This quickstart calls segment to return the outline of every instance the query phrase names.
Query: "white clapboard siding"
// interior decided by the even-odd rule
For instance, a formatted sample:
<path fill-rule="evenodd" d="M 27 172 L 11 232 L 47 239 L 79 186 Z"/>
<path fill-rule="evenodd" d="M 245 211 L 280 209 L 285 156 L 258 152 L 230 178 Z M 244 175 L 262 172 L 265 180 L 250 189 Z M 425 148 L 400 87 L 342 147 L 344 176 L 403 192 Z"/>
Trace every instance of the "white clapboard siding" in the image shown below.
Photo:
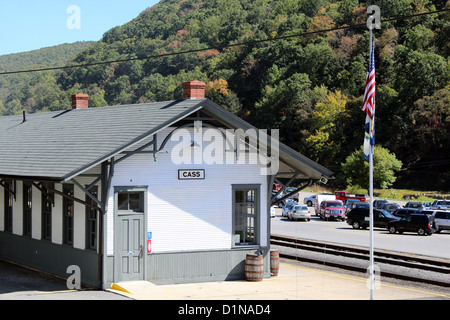
<path fill-rule="evenodd" d="M 107 225 L 107 254 L 113 254 L 114 234 L 114 186 L 148 186 L 147 203 L 147 232 L 152 232 L 152 252 L 156 253 L 165 252 L 230 249 L 232 245 L 232 184 L 260 184 L 261 195 L 260 200 L 260 224 L 261 246 L 267 245 L 267 220 L 266 203 L 267 177 L 260 174 L 261 165 L 231 164 L 174 164 L 170 153 L 158 153 L 156 163 L 151 154 L 136 154 L 121 162 L 116 165 L 108 202 Z M 205 180 L 178 180 L 178 169 L 205 169 Z M 170 128 L 158 137 L 158 144 L 162 142 L 164 137 L 174 129 Z M 169 141 L 164 149 L 171 151 L 177 143 Z"/>

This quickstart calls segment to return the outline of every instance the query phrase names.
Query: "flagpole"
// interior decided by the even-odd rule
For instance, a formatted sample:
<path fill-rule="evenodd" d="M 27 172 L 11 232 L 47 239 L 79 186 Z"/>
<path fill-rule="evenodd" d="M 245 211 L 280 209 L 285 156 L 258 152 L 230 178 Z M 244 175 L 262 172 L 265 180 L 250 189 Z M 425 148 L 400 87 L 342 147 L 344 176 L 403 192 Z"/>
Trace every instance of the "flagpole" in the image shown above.
<path fill-rule="evenodd" d="M 374 271 L 374 250 L 373 227 L 373 220 L 374 222 L 373 213 L 373 152 L 374 148 L 371 147 L 369 157 L 369 180 L 370 212 L 370 265 L 369 269 L 370 275 L 370 299 L 374 301 L 374 282 L 375 278 Z M 369 57 L 373 56 L 372 55 L 372 28 L 369 29 Z M 375 117 L 374 113 L 372 116 Z"/>

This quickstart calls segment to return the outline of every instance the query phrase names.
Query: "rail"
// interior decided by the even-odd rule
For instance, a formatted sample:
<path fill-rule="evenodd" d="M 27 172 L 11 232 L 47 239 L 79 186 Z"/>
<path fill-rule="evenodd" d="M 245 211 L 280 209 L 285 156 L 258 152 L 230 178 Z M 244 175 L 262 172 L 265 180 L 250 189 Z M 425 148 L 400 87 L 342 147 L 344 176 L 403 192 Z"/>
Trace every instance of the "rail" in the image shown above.
<path fill-rule="evenodd" d="M 330 266 L 358 272 L 367 272 L 370 251 L 368 249 L 336 244 L 277 235 L 271 235 L 271 246 L 279 246 L 280 257 L 284 258 Z M 450 287 L 450 261 L 443 259 L 433 258 L 407 254 L 395 253 L 390 251 L 374 250 L 374 260 L 380 271 L 380 276 L 387 277 L 416 282 L 424 282 L 430 284 L 446 287 Z"/>

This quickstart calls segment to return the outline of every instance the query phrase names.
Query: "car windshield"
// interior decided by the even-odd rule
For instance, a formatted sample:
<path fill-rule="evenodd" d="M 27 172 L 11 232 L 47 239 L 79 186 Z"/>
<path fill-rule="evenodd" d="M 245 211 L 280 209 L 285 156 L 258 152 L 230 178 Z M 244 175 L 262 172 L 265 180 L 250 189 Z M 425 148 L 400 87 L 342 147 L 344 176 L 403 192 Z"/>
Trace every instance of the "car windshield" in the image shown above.
<path fill-rule="evenodd" d="M 381 211 L 385 217 L 391 218 L 395 218 L 392 214 L 385 210 L 381 209 L 379 209 L 380 213 Z"/>
<path fill-rule="evenodd" d="M 355 207 L 370 207 L 370 204 L 368 203 L 357 203 L 356 202 Z"/>
<path fill-rule="evenodd" d="M 297 210 L 308 210 L 306 206 L 295 206 L 294 209 Z"/>
<path fill-rule="evenodd" d="M 437 205 L 449 205 L 450 207 L 450 201 L 439 201 L 438 200 Z"/>
<path fill-rule="evenodd" d="M 326 205 L 326 207 L 342 207 L 342 203 L 340 202 L 327 202 Z"/>
<path fill-rule="evenodd" d="M 420 208 L 422 207 L 422 203 L 409 203 L 409 207 L 414 208 Z"/>

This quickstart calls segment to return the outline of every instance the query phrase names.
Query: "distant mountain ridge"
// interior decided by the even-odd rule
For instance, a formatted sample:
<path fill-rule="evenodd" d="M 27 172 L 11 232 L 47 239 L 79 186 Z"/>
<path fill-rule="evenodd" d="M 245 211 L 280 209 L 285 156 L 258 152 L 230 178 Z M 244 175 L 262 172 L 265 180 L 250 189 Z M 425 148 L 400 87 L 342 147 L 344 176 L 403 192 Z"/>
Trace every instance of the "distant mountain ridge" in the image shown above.
<path fill-rule="evenodd" d="M 69 63 L 67 61 L 96 42 L 91 41 L 81 41 L 79 42 L 62 44 L 24 52 L 2 55 L 0 55 L 0 72 L 24 70 L 60 66 Z"/>
<path fill-rule="evenodd" d="M 41 110 L 46 110 L 46 104 L 52 102 L 47 99 L 42 99 L 38 96 L 45 92 L 50 92 L 53 90 L 46 83 L 56 84 L 56 76 L 59 71 L 48 71 L 44 72 L 28 73 L 5 75 L 0 75 L 0 114 L 6 115 L 20 113 L 24 109 L 30 112 Z M 0 56 L 0 72 L 23 71 L 21 70 L 39 69 L 66 65 L 76 55 L 96 42 L 82 41 L 81 42 L 69 43 L 43 48 L 26 52 L 3 55 Z"/>

